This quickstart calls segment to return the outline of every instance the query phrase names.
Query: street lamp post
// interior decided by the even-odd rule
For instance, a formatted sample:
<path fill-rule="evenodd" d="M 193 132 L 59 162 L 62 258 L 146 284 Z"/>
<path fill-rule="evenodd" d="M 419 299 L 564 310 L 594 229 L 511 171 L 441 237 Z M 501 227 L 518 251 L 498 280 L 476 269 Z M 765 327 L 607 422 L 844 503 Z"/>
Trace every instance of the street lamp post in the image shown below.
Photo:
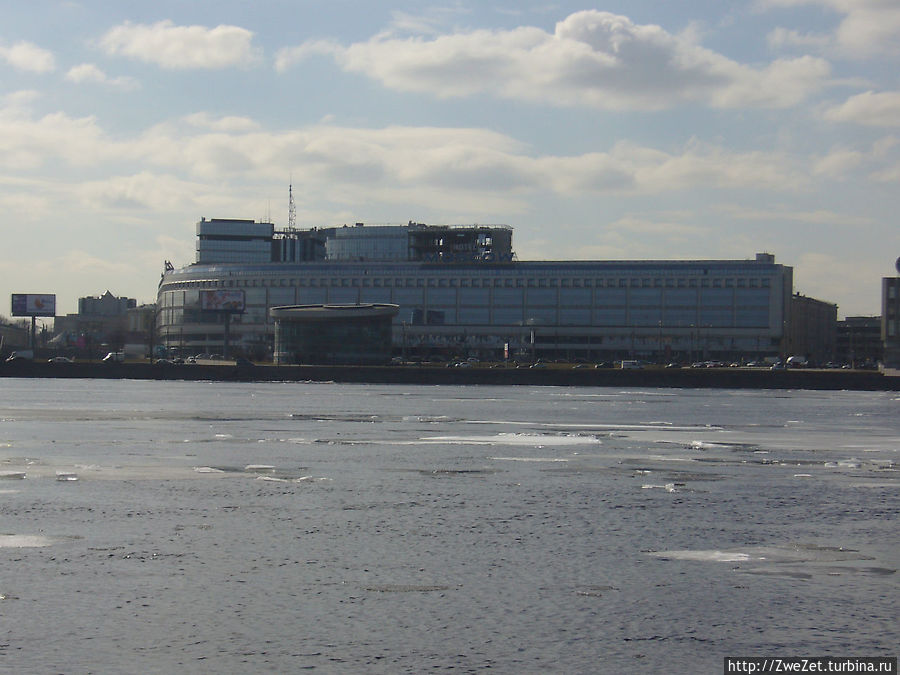
<path fill-rule="evenodd" d="M 405 321 L 401 321 L 402 350 L 402 357 L 405 362 L 407 359 L 407 324 Z"/>
<path fill-rule="evenodd" d="M 658 357 L 657 359 L 660 364 L 663 362 L 662 337 L 662 323 L 661 319 L 658 323 Z"/>
<path fill-rule="evenodd" d="M 694 349 L 695 335 L 694 331 L 695 327 L 692 323 L 690 326 L 690 344 L 689 359 L 693 364 L 694 360 Z"/>

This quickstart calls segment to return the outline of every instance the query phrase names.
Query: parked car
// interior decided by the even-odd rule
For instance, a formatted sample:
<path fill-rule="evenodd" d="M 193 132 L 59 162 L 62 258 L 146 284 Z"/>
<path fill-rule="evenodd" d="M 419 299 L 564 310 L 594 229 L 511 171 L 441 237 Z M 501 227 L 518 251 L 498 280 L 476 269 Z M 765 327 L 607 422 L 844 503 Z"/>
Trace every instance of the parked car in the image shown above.
<path fill-rule="evenodd" d="M 73 359 L 63 356 L 56 356 L 48 359 L 48 363 L 53 364 L 69 364 L 73 363 Z"/>

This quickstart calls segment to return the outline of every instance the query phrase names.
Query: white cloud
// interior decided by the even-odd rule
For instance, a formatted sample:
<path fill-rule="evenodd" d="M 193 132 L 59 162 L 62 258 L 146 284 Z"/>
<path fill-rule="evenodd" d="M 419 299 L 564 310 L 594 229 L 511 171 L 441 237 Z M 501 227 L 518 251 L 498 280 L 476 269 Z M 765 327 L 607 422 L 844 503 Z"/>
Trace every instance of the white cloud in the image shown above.
<path fill-rule="evenodd" d="M 21 225 L 26 224 L 42 225 L 55 216 L 53 205 L 56 199 L 53 188 L 45 181 L 0 174 L 0 211 L 6 214 L 15 214 L 15 221 Z"/>
<path fill-rule="evenodd" d="M 832 44 L 832 37 L 826 34 L 814 33 L 801 33 L 795 30 L 790 30 L 782 27 L 778 27 L 770 32 L 767 38 L 769 45 L 774 48 L 779 48 L 787 46 L 795 46 L 810 49 L 822 50 Z"/>
<path fill-rule="evenodd" d="M 189 115 L 184 118 L 185 122 L 192 126 L 220 132 L 243 132 L 254 131 L 259 128 L 259 124 L 255 121 L 247 117 L 227 116 L 216 118 L 204 112 Z"/>
<path fill-rule="evenodd" d="M 871 126 L 900 127 L 900 91 L 880 92 L 869 91 L 851 97 L 842 104 L 828 109 L 825 113 L 825 118 L 832 121 L 849 122 Z"/>
<path fill-rule="evenodd" d="M 326 40 L 312 40 L 295 47 L 283 48 L 276 52 L 275 61 L 275 68 L 277 72 L 282 72 L 310 57 L 319 55 L 332 56 L 341 52 L 341 47 L 337 42 Z"/>
<path fill-rule="evenodd" d="M 248 67 L 256 64 L 261 58 L 261 52 L 252 45 L 253 32 L 236 26 L 222 25 L 212 28 L 197 25 L 187 26 L 176 26 L 168 19 L 151 25 L 126 22 L 109 30 L 100 40 L 100 45 L 109 55 L 123 55 L 142 61 L 156 64 L 163 68 L 175 70 L 186 69 L 219 69 L 231 67 Z"/>
<path fill-rule="evenodd" d="M 52 72 L 55 68 L 55 60 L 52 53 L 30 42 L 20 41 L 10 47 L 0 46 L 0 59 L 4 60 L 10 65 L 20 70 L 38 73 Z"/>
<path fill-rule="evenodd" d="M 73 67 L 67 72 L 65 78 L 69 81 L 78 84 L 86 83 L 102 85 L 125 90 L 133 90 L 139 88 L 139 83 L 134 79 L 130 77 L 124 76 L 113 78 L 108 77 L 103 71 L 94 64 L 85 63 Z"/>
<path fill-rule="evenodd" d="M 771 223 L 780 226 L 786 223 L 800 223 L 810 225 L 833 226 L 841 227 L 852 226 L 856 227 L 869 226 L 875 224 L 872 218 L 855 214 L 840 213 L 824 209 L 810 210 L 799 210 L 786 206 L 764 207 L 755 207 L 728 205 L 719 205 L 716 210 L 725 214 L 727 218 Z"/>
<path fill-rule="evenodd" d="M 838 311 L 839 316 L 847 316 L 847 308 L 840 306 L 841 301 L 851 308 L 870 306 L 873 289 L 877 289 L 882 275 L 875 270 L 869 261 L 850 255 L 845 256 L 808 251 L 800 253 L 794 263 L 794 290 L 825 301 L 839 304 Z"/>
<path fill-rule="evenodd" d="M 715 189 L 766 189 L 778 191 L 800 191 L 808 188 L 808 180 L 801 169 L 786 155 L 772 152 L 756 151 L 745 153 L 735 153 L 711 144 L 692 142 L 679 154 L 670 154 L 652 149 L 638 147 L 628 143 L 617 144 L 614 153 L 623 164 L 631 162 L 636 182 L 641 192 L 656 192 L 710 188 Z"/>
<path fill-rule="evenodd" d="M 0 115 L 9 117 L 17 115 L 24 111 L 28 110 L 31 103 L 41 97 L 37 90 L 17 90 L 4 95 L 0 99 Z"/>
<path fill-rule="evenodd" d="M 893 55 L 900 54 L 900 5 L 894 0 L 762 0 L 761 4 L 768 6 L 786 6 L 817 5 L 834 11 L 844 16 L 829 40 L 846 55 L 858 58 L 865 58 L 882 55 Z M 804 36 L 794 31 L 775 32 L 775 39 L 793 40 L 800 41 L 817 38 L 819 36 Z"/>
<path fill-rule="evenodd" d="M 442 201 L 451 202 L 469 196 L 474 199 L 499 193 L 511 198 L 549 189 L 559 195 L 644 194 L 696 188 L 717 189 L 721 188 L 790 190 L 803 189 L 806 179 L 785 157 L 772 153 L 733 153 L 714 146 L 692 144 L 678 155 L 625 143 L 617 144 L 611 151 L 569 156 L 531 156 L 522 145 L 501 134 L 475 129 L 392 127 L 377 129 L 319 126 L 284 133 L 208 134 L 179 135 L 164 131 L 147 135 L 142 144 L 152 160 L 164 166 L 185 166 L 196 176 L 207 178 L 236 174 L 254 174 L 282 178 L 287 167 L 292 167 L 297 181 L 335 189 L 340 185 L 355 187 L 357 199 L 381 199 L 385 191 L 411 191 L 407 198 L 422 204 L 442 193 Z"/>
<path fill-rule="evenodd" d="M 871 148 L 860 150 L 843 147 L 834 148 L 825 155 L 820 158 L 813 160 L 812 170 L 815 175 L 821 175 L 833 178 L 841 178 L 845 177 L 856 169 L 865 169 L 872 170 L 872 167 L 896 160 L 892 155 L 892 150 L 896 149 L 900 143 L 900 139 L 892 136 L 888 136 L 873 143 Z"/>
<path fill-rule="evenodd" d="M 132 161 L 193 180 L 214 181 L 242 178 L 247 181 L 282 181 L 292 171 L 298 184 L 306 184 L 329 194 L 342 192 L 356 203 L 372 199 L 383 201 L 400 196 L 421 205 L 434 198 L 446 203 L 502 197 L 504 204 L 518 211 L 517 200 L 548 190 L 559 195 L 650 194 L 693 189 L 767 189 L 779 191 L 805 190 L 807 178 L 788 156 L 770 152 L 735 153 L 717 146 L 691 141 L 681 152 L 671 153 L 622 141 L 606 152 L 590 152 L 577 155 L 533 155 L 527 147 L 506 135 L 480 129 L 399 126 L 371 129 L 318 125 L 281 132 L 262 132 L 252 119 L 235 117 L 214 118 L 203 112 L 153 127 L 133 137 L 112 139 L 105 133 L 94 117 L 74 118 L 58 113 L 37 118 L 23 110 L 0 111 L 0 164 L 19 169 L 56 165 L 104 167 Z"/>
<path fill-rule="evenodd" d="M 392 11 L 392 19 L 390 29 L 392 33 L 421 34 L 438 34 L 441 25 L 445 24 L 450 17 L 465 12 L 459 5 L 454 7 L 423 7 L 415 14 L 397 10 Z"/>
<path fill-rule="evenodd" d="M 657 219 L 639 215 L 629 214 L 617 220 L 609 227 L 615 230 L 623 230 L 633 233 L 637 233 L 661 237 L 667 240 L 681 240 L 708 235 L 708 228 L 700 225 L 684 223 L 673 219 Z"/>
<path fill-rule="evenodd" d="M 876 173 L 872 176 L 874 180 L 881 182 L 895 184 L 900 183 L 900 164 L 897 165 Z"/>
<path fill-rule="evenodd" d="M 900 54 L 900 7 L 897 3 L 880 0 L 857 1 L 845 0 L 834 2 L 848 13 L 837 30 L 837 42 L 851 53 L 861 56 L 871 56 L 884 53 L 891 54 Z"/>
<path fill-rule="evenodd" d="M 866 161 L 866 157 L 865 153 L 855 150 L 841 149 L 843 150 L 833 150 L 813 164 L 812 170 L 814 174 L 837 178 L 845 175 L 859 167 Z"/>
<path fill-rule="evenodd" d="M 11 107 L 0 110 L 0 167 L 16 170 L 31 170 L 60 159 L 72 166 L 87 166 L 112 157 L 115 151 L 93 117 L 72 118 L 62 113 L 49 114 L 37 119 L 30 116 L 27 110 Z"/>
<path fill-rule="evenodd" d="M 8 288 L 19 288 L 23 278 L 40 280 L 29 288 L 45 289 L 56 294 L 58 316 L 77 311 L 77 299 L 86 295 L 101 293 L 109 289 L 116 295 L 138 298 L 139 302 L 154 301 L 156 285 L 161 269 L 162 247 L 140 249 L 124 246 L 118 247 L 114 255 L 105 256 L 81 249 L 72 249 L 58 255 L 43 255 L 34 259 L 25 257 L 0 261 L 0 286 Z M 141 258 L 150 258 L 152 253 L 153 262 L 149 265 Z"/>
<path fill-rule="evenodd" d="M 196 189 L 203 189 L 202 185 L 192 183 L 176 176 L 155 174 L 146 171 L 131 175 L 114 175 L 98 180 L 86 181 L 78 185 L 72 195 L 87 209 L 110 210 L 120 210 L 136 220 L 140 219 L 140 214 L 157 208 L 163 203 L 168 211 L 178 207 L 188 212 L 197 207 L 196 197 Z"/>
<path fill-rule="evenodd" d="M 664 109 L 681 104 L 696 103 L 725 108 L 746 106 L 783 107 L 794 105 L 824 85 L 831 69 L 825 60 L 809 57 L 779 60 L 760 68 L 743 65 L 697 44 L 691 31 L 676 36 L 655 25 L 637 25 L 625 16 L 591 10 L 574 13 L 557 24 L 553 34 L 531 26 L 505 31 L 479 30 L 455 33 L 426 40 L 420 37 L 401 39 L 383 35 L 344 48 L 331 42 L 316 41 L 280 51 L 277 66 L 281 71 L 312 54 L 331 54 L 347 71 L 360 72 L 395 90 L 427 92 L 442 98 L 489 94 L 504 98 L 564 106 L 583 106 L 601 109 Z"/>

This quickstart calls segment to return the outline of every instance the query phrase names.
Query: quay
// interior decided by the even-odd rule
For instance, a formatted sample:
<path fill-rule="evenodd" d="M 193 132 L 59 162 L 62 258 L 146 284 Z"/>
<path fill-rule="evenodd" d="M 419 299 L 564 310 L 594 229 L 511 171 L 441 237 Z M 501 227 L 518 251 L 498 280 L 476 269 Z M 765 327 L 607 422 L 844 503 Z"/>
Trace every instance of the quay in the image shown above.
<path fill-rule="evenodd" d="M 552 364 L 542 368 L 490 366 L 483 364 L 462 368 L 423 364 L 378 366 L 298 365 L 237 365 L 229 361 L 198 364 L 151 363 L 144 361 L 117 363 L 79 362 L 62 364 L 33 361 L 0 362 L 0 377 L 211 381 L 278 382 L 319 382 L 434 385 L 541 385 L 546 386 L 777 389 L 888 391 L 900 391 L 900 377 L 886 375 L 876 371 L 800 369 L 773 370 L 756 368 L 653 368 L 635 369 L 556 367 Z"/>

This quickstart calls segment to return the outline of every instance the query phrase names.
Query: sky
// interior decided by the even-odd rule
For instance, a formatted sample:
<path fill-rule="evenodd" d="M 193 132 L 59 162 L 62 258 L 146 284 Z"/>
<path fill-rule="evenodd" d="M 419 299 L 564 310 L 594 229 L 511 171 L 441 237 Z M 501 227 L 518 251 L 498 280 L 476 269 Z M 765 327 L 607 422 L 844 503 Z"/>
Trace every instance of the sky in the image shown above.
<path fill-rule="evenodd" d="M 79 297 L 111 293 L 153 303 L 165 260 L 178 267 L 195 262 L 195 224 L 202 218 L 245 218 L 288 225 L 288 186 L 292 184 L 298 228 L 356 223 L 505 224 L 514 227 L 513 246 L 520 260 L 750 259 L 761 251 L 794 268 L 794 291 L 837 304 L 839 317 L 880 314 L 881 277 L 894 275 L 900 244 L 900 0 L 607 0 L 601 4 L 521 0 L 459 1 L 154 0 L 29 0 L 0 6 L 0 299 L 15 293 L 56 293 L 58 314 L 75 313 Z"/>

